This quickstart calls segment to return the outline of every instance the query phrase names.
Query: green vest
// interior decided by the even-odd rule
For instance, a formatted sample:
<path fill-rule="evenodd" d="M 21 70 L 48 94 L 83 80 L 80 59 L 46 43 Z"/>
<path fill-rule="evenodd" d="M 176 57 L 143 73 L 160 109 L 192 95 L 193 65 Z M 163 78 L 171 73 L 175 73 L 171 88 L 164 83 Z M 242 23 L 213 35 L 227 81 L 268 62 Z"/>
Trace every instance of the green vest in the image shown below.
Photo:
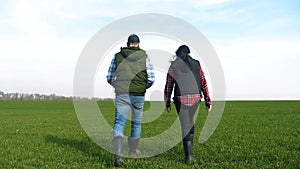
<path fill-rule="evenodd" d="M 121 48 L 120 52 L 116 54 L 116 64 L 117 68 L 115 74 L 113 85 L 115 89 L 116 94 L 126 93 L 130 93 L 140 95 L 144 95 L 146 91 L 146 83 L 147 79 L 146 68 L 146 60 L 147 56 L 144 50 L 141 49 L 137 47 L 127 47 L 125 48 Z"/>

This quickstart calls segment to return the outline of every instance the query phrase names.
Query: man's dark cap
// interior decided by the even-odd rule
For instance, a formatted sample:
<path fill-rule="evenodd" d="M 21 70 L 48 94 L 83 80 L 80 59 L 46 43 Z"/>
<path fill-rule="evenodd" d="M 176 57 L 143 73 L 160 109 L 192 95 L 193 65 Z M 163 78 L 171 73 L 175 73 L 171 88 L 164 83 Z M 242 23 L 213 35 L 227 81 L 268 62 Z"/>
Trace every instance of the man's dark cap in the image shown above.
<path fill-rule="evenodd" d="M 128 44 L 133 43 L 140 43 L 139 37 L 137 35 L 133 34 L 129 36 L 128 39 L 128 43 L 127 41 Z"/>

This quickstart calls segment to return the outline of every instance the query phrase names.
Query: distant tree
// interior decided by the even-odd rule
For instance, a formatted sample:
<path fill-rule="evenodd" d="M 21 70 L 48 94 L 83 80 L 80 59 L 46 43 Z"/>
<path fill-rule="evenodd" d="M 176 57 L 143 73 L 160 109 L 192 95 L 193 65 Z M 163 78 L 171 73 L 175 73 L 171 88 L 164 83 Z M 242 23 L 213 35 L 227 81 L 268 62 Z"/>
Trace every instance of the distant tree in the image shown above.
<path fill-rule="evenodd" d="M 0 91 L 0 99 L 4 99 L 4 92 L 2 91 Z"/>

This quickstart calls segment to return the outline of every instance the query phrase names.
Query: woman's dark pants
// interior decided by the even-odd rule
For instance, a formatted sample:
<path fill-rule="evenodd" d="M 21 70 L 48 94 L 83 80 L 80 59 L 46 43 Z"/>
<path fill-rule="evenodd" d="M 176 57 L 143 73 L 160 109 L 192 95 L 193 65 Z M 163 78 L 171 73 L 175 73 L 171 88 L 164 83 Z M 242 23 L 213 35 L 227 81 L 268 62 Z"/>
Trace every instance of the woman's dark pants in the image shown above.
<path fill-rule="evenodd" d="M 194 135 L 194 116 L 200 103 L 200 102 L 197 103 L 192 106 L 186 106 L 182 104 L 179 101 L 175 100 L 174 101 L 174 102 L 180 121 L 182 133 L 182 139 L 185 157 L 185 162 L 188 162 L 192 160 L 192 151 Z"/>

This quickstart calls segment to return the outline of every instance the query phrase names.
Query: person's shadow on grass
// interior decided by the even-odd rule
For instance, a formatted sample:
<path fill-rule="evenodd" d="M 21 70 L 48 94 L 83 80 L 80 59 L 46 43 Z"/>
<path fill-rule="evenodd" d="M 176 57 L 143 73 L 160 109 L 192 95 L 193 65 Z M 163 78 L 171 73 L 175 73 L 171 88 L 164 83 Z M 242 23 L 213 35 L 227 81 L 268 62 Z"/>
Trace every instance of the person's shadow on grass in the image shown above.
<path fill-rule="evenodd" d="M 112 154 L 101 148 L 98 145 L 88 138 L 83 138 L 82 140 L 78 140 L 69 138 L 64 138 L 57 136 L 52 135 L 49 135 L 45 136 L 45 142 L 48 143 L 53 143 L 61 147 L 70 147 L 75 149 L 78 151 L 82 152 L 88 156 L 91 157 L 91 161 L 95 162 L 96 163 L 106 164 L 106 167 L 109 168 L 113 167 L 113 163 L 112 162 L 113 158 L 113 154 Z"/>
<path fill-rule="evenodd" d="M 82 140 L 78 140 L 73 138 L 69 138 L 52 135 L 46 135 L 45 138 L 46 143 L 51 143 L 64 148 L 69 147 L 73 148 L 76 150 L 81 152 L 90 157 L 90 161 L 93 163 L 99 163 L 103 165 L 107 168 L 114 168 L 113 163 L 113 158 L 114 160 L 113 154 L 101 148 L 95 143 L 87 137 L 83 138 Z M 183 163 L 179 160 L 177 159 L 181 157 L 182 151 L 181 149 L 175 148 L 174 150 L 170 150 L 157 156 L 151 157 L 153 159 L 149 161 L 152 161 L 152 163 L 154 158 L 155 160 L 153 161 L 168 161 L 175 164 L 178 163 Z M 134 158 L 130 160 L 132 161 L 136 160 Z M 181 156 L 177 158 L 173 157 L 176 156 Z"/>

